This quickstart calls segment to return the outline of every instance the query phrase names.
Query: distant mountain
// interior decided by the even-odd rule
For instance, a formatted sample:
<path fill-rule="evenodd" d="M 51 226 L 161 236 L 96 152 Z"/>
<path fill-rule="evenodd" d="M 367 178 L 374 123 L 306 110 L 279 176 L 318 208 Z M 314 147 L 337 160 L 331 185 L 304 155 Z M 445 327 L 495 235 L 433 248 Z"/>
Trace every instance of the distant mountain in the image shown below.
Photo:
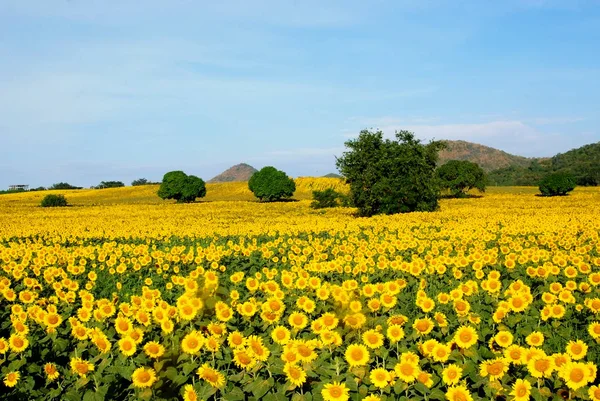
<path fill-rule="evenodd" d="M 323 176 L 325 178 L 342 178 L 342 176 L 338 174 L 334 173 L 330 173 Z"/>
<path fill-rule="evenodd" d="M 241 163 L 231 167 L 215 177 L 208 181 L 210 183 L 225 182 L 244 181 L 248 181 L 253 174 L 259 170 L 245 163 Z"/>
<path fill-rule="evenodd" d="M 508 153 L 494 148 L 478 144 L 460 140 L 444 140 L 447 144 L 447 148 L 439 153 L 439 164 L 441 165 L 450 160 L 466 160 L 477 163 L 484 171 L 489 172 L 494 170 L 513 166 L 520 167 L 525 167 L 530 165 L 532 161 L 540 159 L 529 158 L 513 155 Z"/>

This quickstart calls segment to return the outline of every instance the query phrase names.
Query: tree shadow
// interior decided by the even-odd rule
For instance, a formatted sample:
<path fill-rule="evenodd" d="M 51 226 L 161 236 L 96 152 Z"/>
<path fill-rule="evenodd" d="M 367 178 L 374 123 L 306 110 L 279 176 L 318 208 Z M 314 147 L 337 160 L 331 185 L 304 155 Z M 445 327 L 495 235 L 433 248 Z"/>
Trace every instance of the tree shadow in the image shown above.
<path fill-rule="evenodd" d="M 440 199 L 476 199 L 483 198 L 483 195 L 469 194 L 458 196 L 450 194 L 440 195 Z"/>

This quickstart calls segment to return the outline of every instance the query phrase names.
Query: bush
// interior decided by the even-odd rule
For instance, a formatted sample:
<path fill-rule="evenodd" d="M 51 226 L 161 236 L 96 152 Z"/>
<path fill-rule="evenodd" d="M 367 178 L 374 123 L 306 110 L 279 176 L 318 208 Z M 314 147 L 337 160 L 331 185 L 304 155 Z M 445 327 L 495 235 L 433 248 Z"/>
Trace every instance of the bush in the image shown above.
<path fill-rule="evenodd" d="M 466 160 L 451 160 L 438 168 L 436 172 L 440 182 L 441 189 L 448 189 L 456 197 L 464 197 L 468 191 L 475 188 L 481 192 L 485 192 L 486 186 L 486 178 L 485 173 L 481 167 L 477 164 Z"/>
<path fill-rule="evenodd" d="M 114 188 L 123 187 L 126 185 L 122 182 L 120 181 L 102 181 L 99 185 L 95 187 L 95 189 L 99 189 Z"/>
<path fill-rule="evenodd" d="M 61 183 L 56 183 L 52 185 L 49 189 L 52 190 L 63 190 L 78 189 L 82 189 L 82 187 L 79 187 L 71 185 L 65 182 L 59 182 Z"/>
<path fill-rule="evenodd" d="M 262 201 L 275 201 L 291 197 L 295 191 L 295 182 L 287 176 L 285 172 L 278 170 L 271 166 L 267 166 L 256 172 L 252 175 L 248 183 L 248 186 L 255 196 Z"/>
<path fill-rule="evenodd" d="M 41 203 L 41 207 L 64 207 L 68 206 L 67 199 L 63 196 L 65 195 L 58 195 L 50 194 L 48 195 L 47 195 L 43 198 Z"/>
<path fill-rule="evenodd" d="M 566 194 L 574 189 L 576 185 L 576 181 L 574 177 L 570 174 L 558 173 L 547 175 L 539 184 L 539 189 L 543 196 L 561 196 Z"/>
<path fill-rule="evenodd" d="M 310 206 L 315 209 L 326 208 L 331 208 L 339 206 L 340 202 L 341 195 L 332 188 L 328 188 L 322 191 L 316 190 L 312 192 L 313 196 L 313 201 Z"/>
<path fill-rule="evenodd" d="M 196 198 L 200 198 L 206 196 L 206 188 L 205 183 L 201 178 L 191 175 L 187 175 L 181 171 L 173 171 L 165 174 L 162 182 L 158 191 L 158 196 L 163 199 L 175 199 L 179 203 L 188 203 L 193 202 Z"/>
<path fill-rule="evenodd" d="M 438 152 L 446 146 L 442 141 L 433 141 L 426 145 L 421 144 L 410 131 L 397 131 L 395 140 L 383 140 L 383 132 L 362 130 L 357 139 L 347 141 L 345 144 L 348 149 L 336 162 L 337 167 L 350 186 L 350 200 L 359 210 L 359 214 L 363 216 L 418 211 L 432 211 L 437 209 L 440 189 L 435 174 Z"/>

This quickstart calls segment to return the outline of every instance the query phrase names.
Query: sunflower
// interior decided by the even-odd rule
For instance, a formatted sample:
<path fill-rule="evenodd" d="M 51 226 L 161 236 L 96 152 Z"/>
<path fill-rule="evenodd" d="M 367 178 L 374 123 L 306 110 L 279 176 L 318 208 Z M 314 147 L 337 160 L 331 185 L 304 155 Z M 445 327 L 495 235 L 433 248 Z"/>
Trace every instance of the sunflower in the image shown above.
<path fill-rule="evenodd" d="M 26 337 L 22 337 L 14 334 L 10 336 L 8 341 L 10 349 L 14 352 L 17 353 L 23 352 L 29 345 L 29 341 Z"/>
<path fill-rule="evenodd" d="M 184 386 L 183 393 L 183 401 L 198 401 L 198 396 L 194 388 L 191 384 L 188 384 Z"/>
<path fill-rule="evenodd" d="M 429 318 L 423 318 L 421 319 L 416 319 L 414 322 L 412 327 L 416 330 L 418 334 L 422 335 L 426 335 L 428 334 L 433 330 L 434 326 L 434 321 Z"/>
<path fill-rule="evenodd" d="M 243 335 L 243 334 L 238 331 L 234 331 L 229 334 L 227 340 L 230 347 L 235 349 L 241 347 L 245 345 L 245 339 Z"/>
<path fill-rule="evenodd" d="M 600 323 L 598 322 L 592 322 L 588 327 L 588 332 L 594 339 L 599 340 L 600 338 Z"/>
<path fill-rule="evenodd" d="M 192 355 L 194 355 L 198 353 L 202 347 L 205 341 L 204 337 L 199 332 L 194 330 L 186 335 L 181 342 L 181 348 L 183 352 Z"/>
<path fill-rule="evenodd" d="M 154 369 L 150 368 L 139 367 L 133 372 L 132 377 L 133 386 L 139 388 L 146 388 L 150 387 L 154 384 L 157 379 Z"/>
<path fill-rule="evenodd" d="M 282 326 L 276 326 L 271 332 L 271 337 L 276 344 L 284 345 L 288 343 L 290 339 L 291 335 L 289 330 L 286 327 Z"/>
<path fill-rule="evenodd" d="M 165 347 L 161 344 L 152 340 L 144 345 L 143 350 L 148 357 L 156 359 L 161 357 L 165 352 Z"/>
<path fill-rule="evenodd" d="M 446 362 L 450 356 L 451 350 L 450 346 L 444 344 L 438 343 L 433 349 L 431 355 L 435 362 Z"/>
<path fill-rule="evenodd" d="M 377 368 L 372 370 L 369 377 L 372 383 L 378 388 L 383 389 L 388 385 L 391 380 L 391 375 L 386 369 L 382 368 Z"/>
<path fill-rule="evenodd" d="M 503 358 L 496 358 L 494 359 L 485 361 L 481 364 L 480 369 L 480 376 L 485 377 L 489 377 L 490 381 L 500 380 L 506 373 L 509 367 L 509 361 Z"/>
<path fill-rule="evenodd" d="M 118 341 L 118 343 L 119 349 L 122 354 L 126 356 L 131 356 L 135 354 L 137 350 L 137 347 L 135 342 L 131 337 L 127 336 Z"/>
<path fill-rule="evenodd" d="M 363 332 L 362 339 L 364 344 L 368 347 L 372 349 L 376 349 L 382 346 L 383 344 L 384 337 L 382 334 L 375 330 L 369 330 L 364 333 Z"/>
<path fill-rule="evenodd" d="M 596 385 L 589 387 L 588 392 L 589 398 L 593 401 L 600 401 L 600 387 Z"/>
<path fill-rule="evenodd" d="M 7 353 L 9 349 L 9 344 L 6 340 L 5 338 L 0 337 L 0 355 L 3 355 Z"/>
<path fill-rule="evenodd" d="M 71 371 L 81 377 L 85 377 L 90 372 L 94 370 L 94 365 L 87 361 L 80 358 L 71 358 L 70 363 Z"/>
<path fill-rule="evenodd" d="M 254 335 L 248 337 L 246 341 L 247 349 L 253 358 L 260 361 L 265 361 L 269 358 L 270 353 L 269 349 L 263 345 L 262 337 L 254 336 Z"/>
<path fill-rule="evenodd" d="M 298 359 L 304 362 L 311 362 L 318 357 L 317 353 L 314 351 L 315 345 L 314 341 L 298 340 L 294 342 L 294 351 L 296 352 Z"/>
<path fill-rule="evenodd" d="M 513 342 L 513 334 L 508 331 L 502 330 L 497 333 L 494 337 L 495 342 L 500 346 L 503 348 L 509 347 Z"/>
<path fill-rule="evenodd" d="M 122 336 L 124 336 L 130 333 L 130 332 L 133 328 L 131 321 L 126 317 L 122 316 L 118 316 L 115 320 L 115 329 L 118 334 Z"/>
<path fill-rule="evenodd" d="M 364 398 L 363 397 L 363 401 L 381 401 L 381 398 L 379 396 L 375 395 L 369 395 Z"/>
<path fill-rule="evenodd" d="M 246 350 L 242 348 L 234 349 L 234 361 L 235 365 L 241 368 L 249 370 L 253 368 L 257 361 Z"/>
<path fill-rule="evenodd" d="M 478 340 L 478 336 L 477 332 L 473 327 L 469 326 L 461 326 L 456 332 L 454 338 L 454 342 L 461 348 L 469 348 L 475 344 L 476 344 Z"/>
<path fill-rule="evenodd" d="M 13 371 L 6 374 L 4 379 L 3 382 L 7 387 L 13 387 L 16 385 L 20 378 L 20 373 L 17 371 Z"/>
<path fill-rule="evenodd" d="M 395 365 L 394 369 L 396 376 L 402 380 L 407 383 L 411 383 L 416 380 L 420 371 L 418 364 L 412 361 L 401 361 Z"/>
<path fill-rule="evenodd" d="M 462 376 L 463 370 L 458 365 L 454 364 L 449 364 L 442 372 L 442 379 L 444 383 L 449 386 L 458 384 Z"/>
<path fill-rule="evenodd" d="M 448 401 L 473 401 L 472 395 L 469 391 L 465 385 L 461 385 L 459 386 L 455 386 L 449 388 L 445 395 Z"/>
<path fill-rule="evenodd" d="M 533 332 L 527 336 L 525 340 L 528 345 L 532 347 L 540 347 L 543 345 L 544 341 L 544 337 L 543 333 L 536 331 Z"/>
<path fill-rule="evenodd" d="M 587 344 L 580 340 L 575 341 L 569 341 L 566 347 L 566 353 L 574 360 L 581 360 L 586 356 L 588 348 Z"/>
<path fill-rule="evenodd" d="M 552 374 L 556 367 L 554 362 L 554 358 L 550 356 L 538 356 L 533 358 L 528 362 L 527 367 L 528 370 L 531 375 L 536 378 L 551 378 Z"/>
<path fill-rule="evenodd" d="M 332 383 L 325 384 L 325 385 L 321 392 L 322 398 L 323 396 L 324 401 L 347 401 L 349 398 L 349 389 L 344 385 L 346 384 L 335 381 Z"/>
<path fill-rule="evenodd" d="M 552 355 L 554 360 L 554 363 L 556 370 L 560 370 L 560 369 L 563 365 L 572 361 L 571 357 L 568 354 L 564 353 L 557 353 Z"/>
<path fill-rule="evenodd" d="M 304 313 L 298 312 L 294 312 L 288 317 L 288 322 L 291 327 L 295 329 L 300 330 L 304 328 L 308 325 L 308 318 Z"/>
<path fill-rule="evenodd" d="M 43 368 L 46 375 L 47 379 L 51 382 L 57 379 L 60 375 L 57 368 L 56 364 L 52 363 L 46 363 Z"/>
<path fill-rule="evenodd" d="M 286 375 L 287 379 L 292 385 L 297 386 L 302 386 L 306 381 L 307 377 L 306 373 L 303 369 L 292 363 L 286 363 L 283 370 Z"/>
<path fill-rule="evenodd" d="M 531 384 L 527 381 L 522 379 L 517 379 L 515 383 L 513 384 L 512 389 L 511 395 L 513 396 L 515 401 L 529 401 L 530 397 L 531 388 Z"/>
<path fill-rule="evenodd" d="M 404 338 L 405 334 L 405 333 L 401 325 L 390 325 L 387 329 L 386 334 L 388 338 L 391 343 L 396 343 Z"/>
<path fill-rule="evenodd" d="M 586 364 L 579 362 L 570 362 L 565 364 L 561 367 L 559 371 L 559 375 L 565 382 L 568 387 L 573 390 L 576 390 L 584 386 L 589 382 L 590 378 L 590 371 Z"/>
<path fill-rule="evenodd" d="M 218 389 L 222 388 L 225 384 L 225 378 L 223 374 L 217 370 L 214 369 L 207 364 L 204 364 L 196 370 L 199 377 L 209 383 L 213 387 Z"/>
<path fill-rule="evenodd" d="M 101 353 L 108 353 L 112 347 L 112 345 L 107 336 L 102 333 L 102 334 L 95 336 L 92 340 L 93 344 L 94 343 Z"/>
<path fill-rule="evenodd" d="M 361 344 L 352 344 L 347 347 L 345 354 L 345 358 L 348 363 L 351 367 L 362 366 L 366 365 L 370 358 L 369 352 L 365 346 Z"/>

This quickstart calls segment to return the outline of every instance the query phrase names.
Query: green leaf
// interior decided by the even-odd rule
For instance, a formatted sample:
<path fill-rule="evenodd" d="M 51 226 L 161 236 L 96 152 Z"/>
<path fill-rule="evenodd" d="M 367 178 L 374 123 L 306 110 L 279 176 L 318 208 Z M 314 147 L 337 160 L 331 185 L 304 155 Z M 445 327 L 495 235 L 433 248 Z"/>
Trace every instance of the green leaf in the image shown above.
<path fill-rule="evenodd" d="M 243 391 L 238 387 L 234 387 L 233 389 L 226 391 L 223 392 L 222 398 L 226 401 L 241 401 L 245 399 L 245 395 Z"/>
<path fill-rule="evenodd" d="M 252 390 L 253 395 L 258 399 L 259 399 L 267 393 L 270 389 L 274 387 L 274 380 L 272 377 L 266 380 L 258 380 Z"/>

